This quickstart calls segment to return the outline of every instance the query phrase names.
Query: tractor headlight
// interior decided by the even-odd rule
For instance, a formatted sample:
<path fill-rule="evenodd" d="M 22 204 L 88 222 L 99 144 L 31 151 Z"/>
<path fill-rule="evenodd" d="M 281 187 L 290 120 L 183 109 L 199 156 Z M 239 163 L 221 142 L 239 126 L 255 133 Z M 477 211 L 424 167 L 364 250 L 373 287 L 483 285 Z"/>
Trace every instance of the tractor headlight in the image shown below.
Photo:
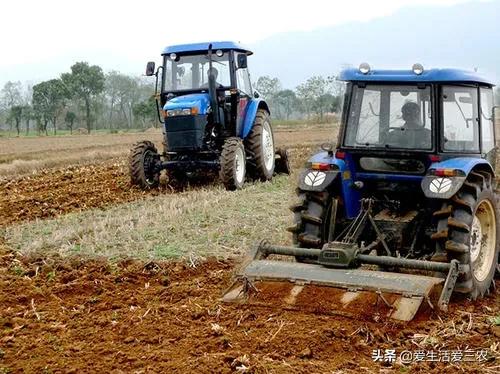
<path fill-rule="evenodd" d="M 198 113 L 198 108 L 194 107 L 192 108 L 177 109 L 167 110 L 166 113 L 166 117 L 184 116 L 193 115 L 197 115 Z"/>

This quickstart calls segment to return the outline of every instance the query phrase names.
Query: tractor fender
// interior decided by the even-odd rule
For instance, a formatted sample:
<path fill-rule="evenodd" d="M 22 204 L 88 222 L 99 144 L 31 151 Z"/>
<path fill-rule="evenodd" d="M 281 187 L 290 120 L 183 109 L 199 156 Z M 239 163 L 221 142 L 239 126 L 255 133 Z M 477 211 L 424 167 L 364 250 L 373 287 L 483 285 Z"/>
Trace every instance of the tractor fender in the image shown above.
<path fill-rule="evenodd" d="M 332 183 L 340 173 L 338 170 L 330 171 L 323 171 L 311 169 L 307 168 L 307 169 L 302 170 L 299 176 L 299 188 L 304 191 L 311 191 L 318 192 L 325 191 Z"/>
<path fill-rule="evenodd" d="M 339 159 L 327 151 L 323 151 L 312 156 L 308 161 L 306 169 L 302 171 L 299 177 L 299 188 L 304 191 L 309 191 L 320 192 L 325 191 L 332 186 L 334 182 L 339 181 L 338 190 L 334 192 L 343 199 L 346 218 L 352 219 L 358 215 L 360 208 L 360 201 L 361 195 L 359 190 L 353 187 L 356 173 L 353 161 L 350 155 L 346 154 L 344 159 Z M 330 170 L 323 171 L 321 170 L 315 170 L 312 168 L 315 163 L 330 165 Z"/>
<path fill-rule="evenodd" d="M 307 161 L 305 169 L 300 172 L 298 182 L 300 190 L 318 192 L 325 191 L 334 181 L 340 173 L 346 169 L 345 161 L 336 158 L 332 155 L 330 155 L 326 152 L 321 152 L 314 155 Z M 315 170 L 312 165 L 316 163 L 326 164 L 330 165 L 330 170 Z"/>
<path fill-rule="evenodd" d="M 487 160 L 479 158 L 469 157 L 458 157 L 438 162 L 432 163 L 429 168 L 426 176 L 422 179 L 421 186 L 426 198 L 448 199 L 458 192 L 467 178 L 470 172 L 475 169 L 487 170 L 494 175 L 493 169 Z M 435 169 L 450 169 L 455 170 L 455 175 L 451 176 L 440 176 L 434 175 Z"/>
<path fill-rule="evenodd" d="M 245 139 L 249 134 L 253 126 L 258 109 L 263 109 L 270 113 L 269 107 L 266 102 L 262 99 L 255 98 L 251 99 L 247 106 L 245 117 L 243 123 L 241 138 Z"/>

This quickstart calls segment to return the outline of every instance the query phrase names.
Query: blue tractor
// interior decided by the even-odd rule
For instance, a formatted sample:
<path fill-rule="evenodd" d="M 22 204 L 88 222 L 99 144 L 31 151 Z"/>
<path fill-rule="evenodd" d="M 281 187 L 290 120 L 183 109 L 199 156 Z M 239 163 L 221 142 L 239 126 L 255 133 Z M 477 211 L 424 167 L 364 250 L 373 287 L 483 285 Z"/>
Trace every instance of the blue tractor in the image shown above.
<path fill-rule="evenodd" d="M 424 300 L 430 301 L 434 291 L 441 286 L 437 307 L 446 311 L 452 292 L 464 294 L 473 299 L 487 295 L 492 288 L 499 255 L 499 220 L 495 190 L 495 164 L 496 158 L 493 83 L 475 73 L 454 69 L 425 69 L 416 63 L 411 70 L 371 70 L 367 64 L 362 64 L 359 69 L 348 69 L 339 74 L 346 87 L 340 131 L 336 145 L 325 144 L 322 151 L 312 156 L 299 176 L 298 203 L 291 207 L 294 217 L 292 231 L 294 247 L 276 246 L 264 241 L 254 248 L 250 261 L 238 272 L 237 281 L 225 296 L 227 301 L 247 300 L 251 290 L 266 288 L 254 282 L 293 281 L 286 299 L 294 303 L 310 284 L 344 289 L 346 294 L 336 300 L 343 311 L 351 304 L 355 313 L 364 307 L 354 307 L 359 292 L 374 291 L 390 317 L 402 320 L 411 320 Z M 297 262 L 271 260 L 267 257 L 274 254 L 293 256 Z M 313 293 L 302 299 L 311 301 L 315 298 Z M 418 270 L 420 275 L 407 274 L 409 270 Z"/>
<path fill-rule="evenodd" d="M 152 141 L 142 141 L 135 144 L 130 153 L 129 162 L 131 182 L 145 189 L 158 187 L 161 170 L 166 170 L 171 181 L 184 182 L 190 178 L 206 174 L 207 171 L 218 172 L 221 179 L 227 189 L 234 190 L 242 187 L 247 174 L 253 179 L 270 180 L 275 172 L 289 173 L 287 150 L 275 150 L 274 139 L 268 105 L 253 88 L 247 66 L 247 57 L 253 53 L 235 42 L 213 42 L 170 46 L 163 50 L 163 64 L 155 70 L 154 62 L 147 63 L 146 76 L 156 76 L 156 92 L 159 121 L 164 124 L 164 152 L 160 155 Z"/>

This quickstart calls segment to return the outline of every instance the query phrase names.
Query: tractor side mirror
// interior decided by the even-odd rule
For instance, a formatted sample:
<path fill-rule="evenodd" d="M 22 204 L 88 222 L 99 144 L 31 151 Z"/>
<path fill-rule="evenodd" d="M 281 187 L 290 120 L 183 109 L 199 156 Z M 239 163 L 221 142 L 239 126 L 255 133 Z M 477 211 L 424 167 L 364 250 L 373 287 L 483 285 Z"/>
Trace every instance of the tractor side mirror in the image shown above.
<path fill-rule="evenodd" d="M 150 61 L 150 62 L 147 63 L 146 70 L 146 76 L 151 76 L 155 75 L 155 62 Z"/>
<path fill-rule="evenodd" d="M 237 68 L 239 69 L 243 69 L 247 68 L 247 56 L 244 54 L 238 54 L 237 59 Z"/>

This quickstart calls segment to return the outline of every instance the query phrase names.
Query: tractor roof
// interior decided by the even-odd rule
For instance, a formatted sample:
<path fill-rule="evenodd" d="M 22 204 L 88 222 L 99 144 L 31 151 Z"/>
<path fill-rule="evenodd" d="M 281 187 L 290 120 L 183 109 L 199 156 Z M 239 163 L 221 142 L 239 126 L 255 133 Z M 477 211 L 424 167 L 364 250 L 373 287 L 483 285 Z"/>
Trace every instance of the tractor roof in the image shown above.
<path fill-rule="evenodd" d="M 253 52 L 242 46 L 241 44 L 230 41 L 213 41 L 211 42 L 184 44 L 168 46 L 163 50 L 162 55 L 173 53 L 180 53 L 201 52 L 208 51 L 209 44 L 212 44 L 212 49 L 215 50 L 221 49 L 222 50 L 234 50 L 246 53 L 247 55 L 251 55 Z"/>
<path fill-rule="evenodd" d="M 349 68 L 341 72 L 339 76 L 339 80 L 348 81 L 383 82 L 418 83 L 436 83 L 441 82 L 460 83 L 475 83 L 493 86 L 494 84 L 492 81 L 481 76 L 474 72 L 458 69 L 453 69 L 449 68 L 443 69 L 433 69 L 425 70 L 419 75 L 410 70 L 371 70 L 365 74 L 361 73 L 359 69 Z"/>

